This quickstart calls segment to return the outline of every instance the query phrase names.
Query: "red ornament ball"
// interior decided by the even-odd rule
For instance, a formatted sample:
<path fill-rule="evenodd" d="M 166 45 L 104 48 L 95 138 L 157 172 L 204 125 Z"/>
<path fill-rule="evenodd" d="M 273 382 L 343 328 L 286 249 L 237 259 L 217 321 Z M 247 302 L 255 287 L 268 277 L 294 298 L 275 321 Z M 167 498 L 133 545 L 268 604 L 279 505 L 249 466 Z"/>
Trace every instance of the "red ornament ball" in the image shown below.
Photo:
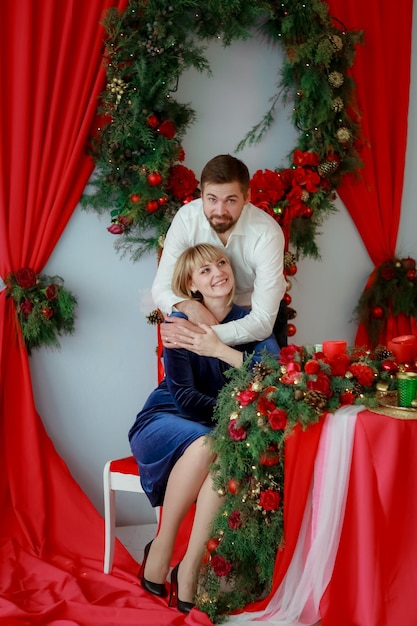
<path fill-rule="evenodd" d="M 235 494 L 237 493 L 239 488 L 239 484 L 237 480 L 235 478 L 231 478 L 228 483 L 227 487 L 229 492 L 234 495 Z"/>
<path fill-rule="evenodd" d="M 384 316 L 384 310 L 381 306 L 377 305 L 377 306 L 372 307 L 371 312 L 371 317 L 374 319 L 382 319 Z"/>
<path fill-rule="evenodd" d="M 287 292 L 286 292 L 283 297 L 283 299 L 287 305 L 291 304 L 292 300 L 292 299 L 291 295 Z"/>
<path fill-rule="evenodd" d="M 311 218 L 313 214 L 313 210 L 310 208 L 308 207 L 303 211 L 302 216 L 302 217 L 307 219 L 311 219 Z"/>
<path fill-rule="evenodd" d="M 296 265 L 292 265 L 285 270 L 285 274 L 290 276 L 294 276 L 297 272 L 297 267 Z"/>
<path fill-rule="evenodd" d="M 417 273 L 416 269 L 408 269 L 406 272 L 407 279 L 410 281 L 414 281 L 417 275 Z"/>
<path fill-rule="evenodd" d="M 168 197 L 164 196 L 165 197 L 160 197 L 158 200 L 159 205 L 164 205 L 168 203 Z"/>
<path fill-rule="evenodd" d="M 221 541 L 217 538 L 210 538 L 207 542 L 206 546 L 208 551 L 211 552 L 215 551 L 217 548 L 220 542 Z"/>
<path fill-rule="evenodd" d="M 131 202 L 136 203 L 140 200 L 140 195 L 138 194 L 132 194 L 130 198 Z"/>
<path fill-rule="evenodd" d="M 287 335 L 290 337 L 294 336 L 296 332 L 296 328 L 294 324 L 287 324 Z"/>
<path fill-rule="evenodd" d="M 398 369 L 398 365 L 396 361 L 391 359 L 385 359 L 381 364 L 382 371 L 383 370 L 387 372 L 392 373 L 396 373 Z"/>
<path fill-rule="evenodd" d="M 152 172 L 147 176 L 147 180 L 149 184 L 153 186 L 157 186 L 161 184 L 162 180 L 163 180 L 161 174 L 158 172 Z"/>
<path fill-rule="evenodd" d="M 147 202 L 147 204 L 146 209 L 148 213 L 152 213 L 156 211 L 159 207 L 159 205 L 158 201 L 154 200 Z"/>
<path fill-rule="evenodd" d="M 152 115 L 148 117 L 146 121 L 147 121 L 148 126 L 152 127 L 150 128 L 155 128 L 158 126 L 159 122 L 158 118 L 154 115 Z"/>

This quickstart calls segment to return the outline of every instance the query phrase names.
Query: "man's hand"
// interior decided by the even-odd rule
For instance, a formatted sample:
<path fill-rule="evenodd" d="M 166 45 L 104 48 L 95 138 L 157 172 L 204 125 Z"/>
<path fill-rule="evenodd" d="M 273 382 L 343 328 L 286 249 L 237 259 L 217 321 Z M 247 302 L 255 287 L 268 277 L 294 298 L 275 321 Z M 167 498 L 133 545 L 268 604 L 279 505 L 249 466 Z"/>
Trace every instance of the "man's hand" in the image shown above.
<path fill-rule="evenodd" d="M 209 326 L 216 325 L 219 323 L 215 317 L 202 303 L 197 300 L 187 300 L 179 302 L 174 306 L 178 309 L 177 310 L 185 314 L 190 322 L 197 324 L 205 324 Z"/>

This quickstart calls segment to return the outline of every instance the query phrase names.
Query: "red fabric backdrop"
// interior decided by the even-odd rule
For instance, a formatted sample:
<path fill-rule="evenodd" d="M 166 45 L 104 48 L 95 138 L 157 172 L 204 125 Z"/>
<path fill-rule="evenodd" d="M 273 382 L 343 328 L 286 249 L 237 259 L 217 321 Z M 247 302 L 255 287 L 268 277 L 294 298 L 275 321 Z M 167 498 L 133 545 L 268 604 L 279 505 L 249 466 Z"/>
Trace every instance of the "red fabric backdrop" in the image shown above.
<path fill-rule="evenodd" d="M 365 166 L 361 172 L 359 182 L 347 176 L 338 191 L 357 228 L 375 267 L 396 256 L 396 245 L 401 211 L 408 118 L 413 0 L 402 0 L 394 5 L 390 0 L 328 0 L 330 14 L 342 21 L 348 29 L 364 30 L 365 36 L 364 46 L 359 46 L 351 73 L 355 81 L 358 103 L 362 116 L 360 121 L 365 144 L 362 155 Z M 380 338 L 380 343 L 386 343 L 388 339 L 403 334 L 417 333 L 415 322 L 400 316 L 388 320 L 387 328 Z M 360 324 L 356 339 L 356 345 L 368 345 L 369 341 L 365 328 Z"/>
<path fill-rule="evenodd" d="M 161 601 L 142 592 L 137 579 L 137 563 L 118 545 L 113 576 L 102 575 L 103 521 L 72 478 L 63 460 L 58 456 L 37 414 L 32 391 L 28 359 L 17 325 L 13 302 L 6 298 L 4 289 L 0 294 L 0 623 L 7 625 L 109 625 L 207 623 L 205 616 L 184 617 Z M 95 115 L 96 99 L 103 83 L 101 66 L 102 28 L 98 25 L 103 11 L 117 0 L 41 0 L 18 0 L 0 3 L 0 83 L 2 96 L 0 100 L 0 276 L 28 265 L 41 272 L 76 205 L 94 165 L 84 152 L 87 134 Z M 375 0 L 368 2 L 331 0 L 332 11 L 350 27 L 367 28 L 367 47 L 359 52 L 363 64 L 374 36 L 380 36 L 381 44 L 370 68 L 364 65 L 362 81 L 357 78 L 360 104 L 365 113 L 372 149 L 367 156 L 379 162 L 370 170 L 378 174 L 378 186 L 364 176 L 363 193 L 356 187 L 351 193 L 366 202 L 368 218 L 376 234 L 370 255 L 375 263 L 382 259 L 395 248 L 404 159 L 406 112 L 404 85 L 408 79 L 411 20 L 411 0 L 393 5 Z M 278 584 L 286 562 L 278 557 L 274 586 Z M 298 520 L 302 501 L 300 497 L 293 511 Z M 366 88 L 368 106 L 363 106 L 362 88 Z M 372 89 L 374 74 L 378 74 L 378 89 Z M 383 107 L 378 124 L 371 119 Z M 348 196 L 342 190 L 342 197 L 352 210 Z M 359 215 L 361 204 L 357 210 L 362 235 L 363 225 Z M 286 481 L 296 475 L 288 470 Z M 391 187 L 385 188 L 386 178 L 391 180 Z M 380 161 L 387 167 L 380 171 Z"/>

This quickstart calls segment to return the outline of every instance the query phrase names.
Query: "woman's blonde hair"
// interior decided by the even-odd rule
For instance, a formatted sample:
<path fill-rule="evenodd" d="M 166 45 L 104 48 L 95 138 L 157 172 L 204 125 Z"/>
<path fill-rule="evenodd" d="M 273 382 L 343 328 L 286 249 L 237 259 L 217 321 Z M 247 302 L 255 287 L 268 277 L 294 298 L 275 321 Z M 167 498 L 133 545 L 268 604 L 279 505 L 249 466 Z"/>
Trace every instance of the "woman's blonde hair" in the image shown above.
<path fill-rule="evenodd" d="M 198 292 L 192 292 L 190 287 L 193 273 L 196 269 L 208 263 L 225 258 L 230 265 L 230 261 L 226 253 L 219 247 L 210 244 L 202 243 L 185 249 L 177 260 L 174 268 L 171 285 L 173 291 L 176 295 L 185 299 L 192 298 L 202 301 L 204 297 Z M 232 304 L 235 290 L 233 285 L 227 304 Z"/>

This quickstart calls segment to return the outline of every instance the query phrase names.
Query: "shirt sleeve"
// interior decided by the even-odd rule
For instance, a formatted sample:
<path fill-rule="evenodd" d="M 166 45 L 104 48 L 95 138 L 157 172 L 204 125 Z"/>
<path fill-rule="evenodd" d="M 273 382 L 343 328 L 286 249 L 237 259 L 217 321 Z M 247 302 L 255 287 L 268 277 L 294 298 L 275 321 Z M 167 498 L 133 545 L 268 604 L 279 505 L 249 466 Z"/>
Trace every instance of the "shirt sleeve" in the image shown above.
<path fill-rule="evenodd" d="M 152 287 L 152 297 L 155 305 L 164 313 L 170 313 L 173 307 L 180 299 L 172 290 L 171 285 L 172 277 L 176 261 L 180 255 L 190 244 L 185 235 L 187 228 L 183 221 L 181 214 L 177 213 L 173 220 L 167 233 L 162 254 L 158 265 L 157 272 Z"/>
<path fill-rule="evenodd" d="M 286 291 L 286 284 L 283 272 L 284 237 L 281 229 L 277 224 L 277 229 L 273 232 L 258 238 L 254 245 L 253 255 L 255 267 L 255 276 L 254 287 L 251 299 L 251 310 L 249 314 L 241 319 L 212 327 L 222 341 L 228 345 L 237 345 L 253 341 L 260 341 L 271 335 L 277 315 L 280 303 Z"/>

